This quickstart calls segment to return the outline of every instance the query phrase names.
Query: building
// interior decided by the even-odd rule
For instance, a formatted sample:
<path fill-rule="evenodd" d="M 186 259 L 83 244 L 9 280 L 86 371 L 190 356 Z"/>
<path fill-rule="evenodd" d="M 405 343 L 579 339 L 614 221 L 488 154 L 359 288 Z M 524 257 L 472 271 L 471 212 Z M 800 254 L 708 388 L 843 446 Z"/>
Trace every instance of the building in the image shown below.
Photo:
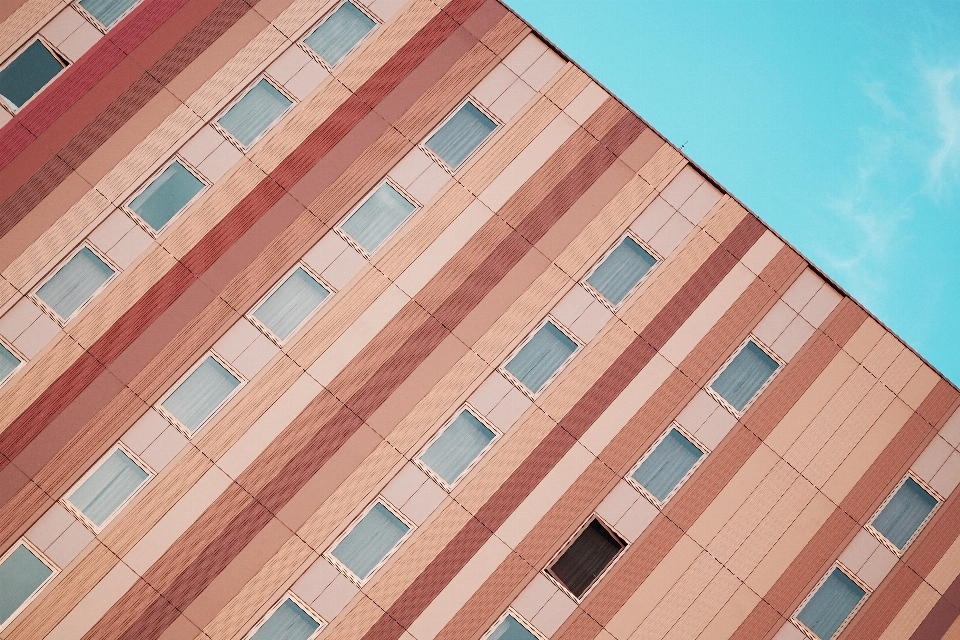
<path fill-rule="evenodd" d="M 0 5 L 0 235 L 0 528 L 0 639 L 300 639 L 316 637 L 379 640 L 580 638 L 958 638 L 960 604 L 960 392 L 723 189 L 496 0 L 78 0 L 30 0 Z"/>

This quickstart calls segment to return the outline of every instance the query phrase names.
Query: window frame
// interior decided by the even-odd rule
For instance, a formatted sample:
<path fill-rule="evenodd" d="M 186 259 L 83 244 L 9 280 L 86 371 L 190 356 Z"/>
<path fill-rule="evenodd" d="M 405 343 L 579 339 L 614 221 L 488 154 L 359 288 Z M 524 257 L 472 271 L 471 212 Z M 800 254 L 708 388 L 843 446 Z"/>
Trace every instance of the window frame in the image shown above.
<path fill-rule="evenodd" d="M 535 628 L 531 622 L 521 615 L 511 605 L 496 621 L 482 637 L 482 640 L 488 640 L 496 630 L 505 620 L 508 616 L 512 617 L 528 631 L 538 640 L 548 640 L 545 636 Z"/>
<path fill-rule="evenodd" d="M 157 474 L 155 470 L 125 445 L 122 441 L 119 441 L 112 447 L 78 480 L 66 491 L 58 501 L 70 513 L 95 534 L 102 532 L 117 515 L 132 501 L 134 497 L 142 491 Z M 99 527 L 93 523 L 77 506 L 70 502 L 69 497 L 111 457 L 118 450 L 127 456 L 147 474 L 147 478 L 138 486 L 136 490 L 127 497 Z"/>
<path fill-rule="evenodd" d="M 423 205 L 405 189 L 388 176 L 381 180 L 371 189 L 335 224 L 332 230 L 369 262 L 374 254 L 390 243 L 394 236 L 418 213 L 423 210 Z M 402 222 L 386 236 L 376 249 L 371 253 L 361 246 L 342 226 L 347 221 L 385 184 L 388 185 L 415 207 Z"/>
<path fill-rule="evenodd" d="M 546 564 L 540 573 L 549 579 L 553 584 L 561 589 L 564 593 L 578 604 L 582 603 L 590 593 L 601 581 L 632 544 L 620 534 L 594 510 L 565 542 Z M 589 526 L 595 519 L 615 539 L 622 541 L 623 545 L 620 550 L 584 591 L 582 595 L 578 597 L 570 591 L 568 587 L 557 577 L 552 573 L 551 568 Z"/>
<path fill-rule="evenodd" d="M 478 100 L 469 93 L 440 123 L 426 134 L 417 146 L 429 157 L 436 162 L 451 175 L 455 175 L 466 166 L 478 151 L 484 146 L 502 130 L 505 123 L 495 115 Z M 449 165 L 436 154 L 426 143 L 441 129 L 464 107 L 468 101 L 496 125 L 486 138 L 462 160 L 458 167 L 454 168 Z"/>
<path fill-rule="evenodd" d="M 637 463 L 633 466 L 625 477 L 626 481 L 637 490 L 658 509 L 662 510 L 665 506 L 696 471 L 712 451 L 674 420 L 668 427 L 647 450 Z M 668 436 L 671 430 L 675 430 L 684 438 L 703 453 L 681 478 L 662 501 L 658 499 L 638 481 L 634 478 L 634 474 Z"/>
<path fill-rule="evenodd" d="M 177 152 L 152 173 L 124 200 L 120 208 L 126 214 L 153 239 L 157 239 L 161 234 L 170 229 L 173 224 L 213 186 L 213 182 L 200 172 L 197 168 L 187 161 Z M 129 206 L 141 194 L 169 167 L 175 162 L 179 162 L 182 166 L 201 182 L 203 186 L 196 194 L 159 229 L 155 230 Z"/>
<path fill-rule="evenodd" d="M 363 44 L 366 39 L 385 23 L 366 6 L 356 0 L 341 0 L 328 10 L 324 11 L 320 17 L 312 23 L 296 41 L 296 45 L 309 55 L 311 59 L 317 62 L 329 73 L 333 73 L 334 69 L 342 64 Z M 304 41 L 343 5 L 349 2 L 374 22 L 374 26 L 349 50 L 345 53 L 337 63 L 332 65 L 324 59 Z"/>
<path fill-rule="evenodd" d="M 500 439 L 503 435 L 502 431 L 493 425 L 472 406 L 468 403 L 463 403 L 433 436 L 423 446 L 413 460 L 417 466 L 449 493 L 459 484 Z M 467 411 L 495 435 L 477 455 L 473 460 L 460 474 L 453 483 L 448 483 L 423 460 L 422 456 L 446 431 L 460 415 L 463 411 Z"/>
<path fill-rule="evenodd" d="M 274 128 L 284 117 L 290 113 L 299 102 L 284 86 L 265 71 L 260 73 L 249 83 L 244 86 L 215 116 L 210 119 L 209 124 L 227 140 L 242 152 L 246 154 Z M 226 128 L 219 124 L 218 120 L 224 116 L 245 97 L 261 80 L 265 80 L 282 95 L 292 102 L 264 131 L 257 135 L 251 143 L 246 146 L 231 134 Z"/>
<path fill-rule="evenodd" d="M 194 436 L 202 430 L 244 387 L 248 381 L 241 373 L 211 348 L 189 368 L 154 404 L 153 408 L 165 418 L 170 424 L 178 429 L 188 440 L 192 440 Z M 186 425 L 180 422 L 173 414 L 161 405 L 206 361 L 207 357 L 211 357 L 240 382 L 231 392 L 204 420 L 192 433 Z"/>
<path fill-rule="evenodd" d="M 19 107 L 14 106 L 5 96 L 0 95 L 0 105 L 12 115 L 16 115 L 28 105 L 58 78 L 61 73 L 74 64 L 75 61 L 71 60 L 66 56 L 45 37 L 38 32 L 27 40 L 27 42 L 20 47 L 11 55 L 0 63 L 0 71 L 4 70 L 36 41 L 40 41 L 43 46 L 56 58 L 64 64 L 61 70 L 42 86 Z"/>
<path fill-rule="evenodd" d="M 141 4 L 143 0 L 137 0 L 114 20 L 110 25 L 106 25 L 101 22 L 90 12 L 80 5 L 80 0 L 76 0 L 67 5 L 73 7 L 81 16 L 102 33 L 105 34 L 122 21 L 127 16 L 131 13 Z"/>
<path fill-rule="evenodd" d="M 717 401 L 738 419 L 743 416 L 763 393 L 777 376 L 787 366 L 786 362 L 777 355 L 763 342 L 751 332 L 741 344 L 718 369 L 703 388 L 709 395 Z M 751 398 L 740 411 L 735 408 L 714 389 L 713 385 L 732 362 L 751 341 L 768 356 L 778 364 L 777 368 L 758 389 Z"/>
<path fill-rule="evenodd" d="M 328 626 L 328 622 L 291 590 L 287 590 L 278 600 L 261 618 L 249 631 L 243 638 L 246 640 L 250 640 L 271 617 L 284 603 L 288 599 L 303 610 L 307 615 L 319 623 L 319 626 L 306 640 L 313 640 Z"/>
<path fill-rule="evenodd" d="M 513 349 L 497 368 L 500 373 L 530 399 L 535 401 L 547 388 L 566 368 L 580 351 L 584 348 L 585 344 L 564 325 L 549 312 L 525 337 L 517 347 Z M 549 321 L 568 338 L 574 342 L 576 346 L 574 350 L 566 359 L 551 375 L 536 392 L 528 389 L 525 384 L 508 371 L 506 367 L 532 339 Z"/>
<path fill-rule="evenodd" d="M 306 325 L 311 319 L 337 291 L 312 268 L 300 259 L 262 296 L 256 302 L 244 316 L 249 321 L 278 346 L 282 347 L 293 339 L 296 333 Z M 328 294 L 312 312 L 292 330 L 286 340 L 281 339 L 261 321 L 254 316 L 254 312 L 281 287 L 297 269 L 303 269 L 310 277 L 315 279 L 321 286 L 327 290 Z"/>
<path fill-rule="evenodd" d="M 901 557 L 920 534 L 928 522 L 932 519 L 943 503 L 945 499 L 926 482 L 920 478 L 912 470 L 907 473 L 887 496 L 882 503 L 876 510 L 865 527 L 878 541 L 897 556 Z M 874 527 L 873 523 L 905 483 L 907 479 L 911 479 L 936 500 L 936 504 L 907 541 L 902 549 L 898 549 L 894 543 L 886 538 L 881 532 Z"/>
<path fill-rule="evenodd" d="M 412 522 L 396 507 L 382 495 L 378 495 L 375 499 L 368 504 L 357 517 L 352 520 L 349 525 L 327 548 L 321 555 L 357 586 L 361 587 L 367 583 L 397 551 L 416 529 L 416 525 Z M 397 541 L 389 552 L 373 567 L 365 578 L 361 578 L 334 556 L 333 552 L 343 539 L 347 537 L 366 516 L 375 508 L 377 504 L 381 504 L 404 524 L 408 527 L 407 532 Z"/>
<path fill-rule="evenodd" d="M 54 267 L 30 289 L 28 296 L 47 315 L 57 322 L 61 328 L 66 326 L 70 321 L 78 316 L 99 294 L 103 292 L 122 271 L 109 257 L 91 243 L 86 237 Z M 62 317 L 38 295 L 39 290 L 56 275 L 77 255 L 85 248 L 88 249 L 114 272 L 67 318 Z"/>
<path fill-rule="evenodd" d="M 0 621 L 0 630 L 2 630 L 17 618 L 53 579 L 58 576 L 63 569 L 51 560 L 51 559 L 24 536 L 21 536 L 7 551 L 0 556 L 0 566 L 16 551 L 19 546 L 23 545 L 28 551 L 32 553 L 44 564 L 51 569 L 51 573 L 17 609 L 15 609 L 5 621 Z"/>
<path fill-rule="evenodd" d="M 789 619 L 792 624 L 805 635 L 812 640 L 831 640 L 840 636 L 845 628 L 874 591 L 861 580 L 848 568 L 842 563 L 837 561 L 828 569 L 795 610 Z M 798 616 L 835 570 L 839 570 L 859 587 L 864 590 L 864 594 L 830 638 L 823 638 L 807 627 L 803 622 L 799 620 Z"/>
<path fill-rule="evenodd" d="M 665 260 L 659 253 L 655 251 L 632 230 L 630 228 L 617 239 L 595 263 L 592 268 L 579 280 L 585 289 L 609 309 L 615 313 L 626 305 L 628 301 L 648 278 L 653 271 Z M 601 293 L 587 282 L 593 274 L 606 260 L 623 241 L 628 237 L 636 243 L 656 261 L 628 292 L 618 304 L 614 305 Z"/>
<path fill-rule="evenodd" d="M 6 377 L 0 379 L 0 387 L 13 378 L 22 367 L 27 363 L 28 359 L 4 337 L 0 335 L 0 344 L 12 355 L 19 360 L 19 364 L 14 367 Z"/>

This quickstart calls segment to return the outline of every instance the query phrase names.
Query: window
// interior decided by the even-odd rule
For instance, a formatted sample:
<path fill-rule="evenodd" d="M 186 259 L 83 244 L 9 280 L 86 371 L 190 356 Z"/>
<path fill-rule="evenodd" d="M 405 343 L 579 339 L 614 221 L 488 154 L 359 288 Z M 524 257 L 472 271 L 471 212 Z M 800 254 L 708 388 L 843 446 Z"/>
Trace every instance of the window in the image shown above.
<path fill-rule="evenodd" d="M 710 385 L 713 391 L 717 394 L 737 412 L 742 412 L 751 401 L 767 383 L 781 365 L 750 339 Z"/>
<path fill-rule="evenodd" d="M 4 345 L 0 342 L 0 384 L 4 381 L 15 371 L 22 361 Z"/>
<path fill-rule="evenodd" d="M 0 71 L 0 94 L 13 109 L 18 109 L 56 77 L 69 63 L 38 38 L 24 49 Z"/>
<path fill-rule="evenodd" d="M 192 435 L 232 394 L 240 384 L 240 380 L 212 356 L 208 356 L 202 362 L 161 404 L 161 408 L 185 428 Z"/>
<path fill-rule="evenodd" d="M 314 616 L 307 612 L 305 608 L 288 596 L 282 600 L 280 605 L 273 610 L 248 638 L 252 640 L 308 640 L 315 635 L 322 625 Z"/>
<path fill-rule="evenodd" d="M 586 280 L 588 284 L 610 302 L 615 307 L 620 304 L 627 295 L 656 263 L 657 259 L 647 251 L 635 240 L 630 236 L 626 236 L 603 260 Z"/>
<path fill-rule="evenodd" d="M 693 470 L 704 454 L 702 450 L 673 426 L 645 457 L 631 476 L 640 486 L 662 504 L 671 496 Z"/>
<path fill-rule="evenodd" d="M 171 219 L 188 205 L 203 189 L 207 185 L 176 159 L 129 203 L 128 207 L 155 232 L 160 231 Z"/>
<path fill-rule="evenodd" d="M 95 468 L 66 499 L 74 507 L 98 530 L 143 486 L 150 474 L 121 449 L 117 448 Z"/>
<path fill-rule="evenodd" d="M 457 416 L 427 448 L 420 456 L 420 460 L 445 482 L 448 486 L 452 486 L 486 449 L 496 437 L 496 433 L 489 428 L 468 410 L 463 408 Z"/>
<path fill-rule="evenodd" d="M 390 554 L 407 534 L 412 529 L 382 502 L 378 500 L 374 505 L 339 542 L 331 552 L 331 556 L 361 581 L 365 580 Z"/>
<path fill-rule="evenodd" d="M 486 638 L 486 640 L 539 640 L 537 635 L 535 635 L 515 617 L 513 613 L 508 613 Z"/>
<path fill-rule="evenodd" d="M 0 592 L 0 625 L 4 624 L 13 617 L 54 574 L 54 568 L 22 540 L 0 561 L 0 585 L 4 585 Z"/>
<path fill-rule="evenodd" d="M 866 591 L 840 569 L 835 567 L 796 616 L 797 620 L 822 640 L 828 640 L 833 637 L 849 618 L 864 597 Z"/>
<path fill-rule="evenodd" d="M 331 14 L 312 32 L 302 41 L 332 67 L 337 65 L 374 27 L 376 23 L 366 14 L 351 2 L 346 2 Z"/>
<path fill-rule="evenodd" d="M 62 319 L 66 322 L 103 287 L 116 272 L 110 266 L 87 246 L 83 246 L 46 281 L 36 292 L 36 296 Z"/>
<path fill-rule="evenodd" d="M 888 500 L 871 523 L 872 527 L 892 544 L 898 551 L 902 551 L 913 538 L 929 517 L 938 503 L 937 499 L 926 490 L 913 478 L 908 476 Z"/>
<path fill-rule="evenodd" d="M 369 255 L 373 253 L 415 210 L 416 206 L 389 183 L 384 182 L 339 226 Z"/>
<path fill-rule="evenodd" d="M 543 387 L 557 372 L 577 349 L 578 345 L 551 321 L 547 321 L 523 346 L 503 368 L 534 394 L 538 393 Z"/>
<path fill-rule="evenodd" d="M 489 136 L 497 126 L 495 122 L 470 101 L 466 101 L 459 110 L 440 127 L 426 142 L 427 147 L 452 169 L 456 170 Z"/>
<path fill-rule="evenodd" d="M 131 8 L 137 4 L 140 0 L 80 0 L 79 5 L 105 27 L 109 28 L 128 12 Z"/>
<path fill-rule="evenodd" d="M 624 541 L 605 527 L 600 521 L 595 518 L 582 530 L 573 542 L 547 570 L 576 598 L 580 599 L 605 571 L 626 545 Z"/>
<path fill-rule="evenodd" d="M 302 266 L 298 266 L 285 280 L 268 295 L 252 313 L 253 317 L 281 341 L 286 340 L 319 306 L 329 294 L 329 290 L 305 270 Z"/>
<path fill-rule="evenodd" d="M 250 147 L 262 134 L 268 130 L 293 103 L 270 82 L 263 77 L 222 116 L 217 120 L 217 124 L 245 147 Z"/>

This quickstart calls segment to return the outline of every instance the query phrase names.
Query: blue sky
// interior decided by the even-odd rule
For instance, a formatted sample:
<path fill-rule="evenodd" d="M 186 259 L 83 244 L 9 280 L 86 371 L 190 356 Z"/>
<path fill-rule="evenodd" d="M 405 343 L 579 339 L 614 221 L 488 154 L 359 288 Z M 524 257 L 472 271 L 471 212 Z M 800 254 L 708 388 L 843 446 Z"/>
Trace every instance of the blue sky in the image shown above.
<path fill-rule="evenodd" d="M 720 0 L 699 2 L 679 0 L 507 0 L 508 4 L 708 172 L 956 384 L 960 379 L 960 204 L 960 2 L 791 2 Z"/>

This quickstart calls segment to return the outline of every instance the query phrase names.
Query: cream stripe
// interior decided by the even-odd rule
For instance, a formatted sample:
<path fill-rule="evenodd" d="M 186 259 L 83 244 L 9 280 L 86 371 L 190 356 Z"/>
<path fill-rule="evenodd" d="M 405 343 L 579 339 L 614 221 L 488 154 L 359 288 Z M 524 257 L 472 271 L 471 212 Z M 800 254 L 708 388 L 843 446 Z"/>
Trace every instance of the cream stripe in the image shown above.
<path fill-rule="evenodd" d="M 114 566 L 108 574 L 92 589 L 83 598 L 77 605 L 46 637 L 51 640 L 79 640 L 97 622 L 122 595 L 136 583 L 138 576 L 126 565 L 121 562 Z"/>

